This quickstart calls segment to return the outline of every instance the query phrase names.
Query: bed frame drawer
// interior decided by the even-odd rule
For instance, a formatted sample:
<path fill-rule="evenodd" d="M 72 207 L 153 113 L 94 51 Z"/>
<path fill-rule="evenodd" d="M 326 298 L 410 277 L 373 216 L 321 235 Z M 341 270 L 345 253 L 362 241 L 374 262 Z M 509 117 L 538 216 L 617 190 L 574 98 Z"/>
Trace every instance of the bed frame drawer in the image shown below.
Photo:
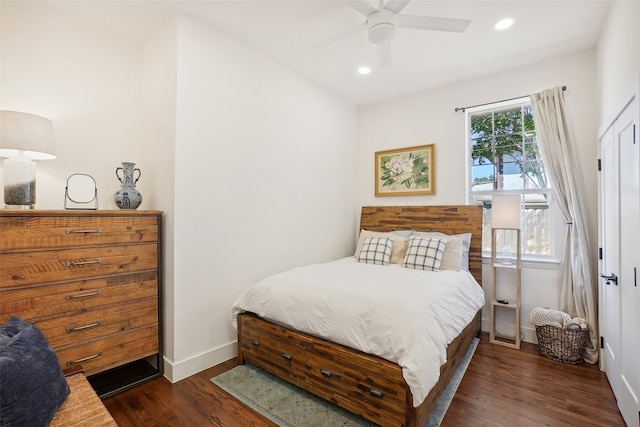
<path fill-rule="evenodd" d="M 250 362 L 262 367 L 266 370 L 280 376 L 284 375 L 297 384 L 299 380 L 304 380 L 305 368 L 305 351 L 304 347 L 288 341 L 280 337 L 249 326 L 242 327 L 242 346 L 245 359 Z"/>
<path fill-rule="evenodd" d="M 406 391 L 402 378 L 395 380 L 384 376 L 379 373 L 334 358 L 308 349 L 306 355 L 306 381 L 308 389 L 328 400 L 332 401 L 381 425 L 401 425 L 405 422 L 402 409 L 406 400 Z"/>

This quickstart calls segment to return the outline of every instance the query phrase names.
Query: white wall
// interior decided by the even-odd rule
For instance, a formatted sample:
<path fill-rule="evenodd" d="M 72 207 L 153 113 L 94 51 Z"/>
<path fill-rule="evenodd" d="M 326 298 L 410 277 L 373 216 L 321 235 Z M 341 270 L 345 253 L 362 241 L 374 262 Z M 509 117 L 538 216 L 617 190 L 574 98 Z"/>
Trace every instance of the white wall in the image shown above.
<path fill-rule="evenodd" d="M 602 31 L 597 50 L 597 64 L 599 107 L 599 121 L 602 132 L 611 124 L 631 95 L 637 89 L 640 71 L 640 1 L 618 1 L 613 3 Z"/>
<path fill-rule="evenodd" d="M 104 32 L 89 24 L 71 17 L 52 6 L 39 2 L 1 1 L 1 15 L 0 108 L 26 112 L 44 116 L 53 120 L 58 159 L 37 162 L 36 208 L 63 208 L 66 180 L 72 173 L 86 173 L 92 175 L 97 182 L 100 209 L 116 209 L 113 196 L 120 186 L 114 171 L 124 161 L 135 162 L 144 172 L 137 186 L 144 196 L 147 188 L 153 186 L 144 173 L 148 165 L 141 162 L 142 123 L 140 119 L 141 97 L 142 47 L 127 40 Z M 143 200 L 142 208 L 148 207 Z"/>
<path fill-rule="evenodd" d="M 586 190 L 587 219 L 592 240 L 594 263 L 596 238 L 596 192 L 588 190 L 597 188 L 595 168 L 597 133 L 597 118 L 595 64 L 595 50 L 588 50 L 571 55 L 407 96 L 359 108 L 358 121 L 358 170 L 357 179 L 358 205 L 421 204 L 465 204 L 465 115 L 461 112 L 454 112 L 454 108 L 492 102 L 526 95 L 557 86 L 568 86 L 565 96 L 570 113 L 570 120 L 579 149 L 579 163 Z M 431 196 L 395 197 L 375 198 L 373 190 L 374 153 L 379 150 L 436 143 L 436 194 Z M 547 265 L 527 264 L 522 271 L 522 311 L 521 322 L 528 341 L 535 341 L 535 331 L 529 321 L 529 313 L 534 306 L 558 308 L 561 270 L 557 264 Z M 483 279 L 486 290 L 491 281 L 489 268 L 484 268 Z M 484 315 L 485 330 L 489 314 L 488 305 Z"/>
<path fill-rule="evenodd" d="M 327 93 L 303 78 L 191 18 L 179 17 L 175 160 L 174 305 L 172 379 L 177 380 L 235 355 L 235 333 L 230 323 L 230 306 L 243 290 L 265 275 L 305 263 L 325 261 L 348 254 L 352 249 L 355 190 L 356 108 Z"/>
<path fill-rule="evenodd" d="M 301 264 L 324 261 L 349 254 L 353 248 L 355 224 L 355 192 L 356 108 L 281 66 L 192 19 L 178 16 L 158 31 L 144 44 L 123 38 L 56 8 L 55 3 L 2 1 L 1 107 L 43 115 L 54 121 L 59 159 L 39 164 L 37 180 L 37 208 L 63 208 L 65 179 L 74 172 L 90 173 L 98 180 L 100 209 L 114 209 L 113 194 L 120 188 L 114 172 L 122 161 L 135 161 L 143 171 L 138 186 L 144 197 L 142 208 L 164 210 L 164 342 L 166 375 L 175 381 L 234 356 L 236 336 L 230 322 L 230 304 L 247 286 L 270 273 Z"/>

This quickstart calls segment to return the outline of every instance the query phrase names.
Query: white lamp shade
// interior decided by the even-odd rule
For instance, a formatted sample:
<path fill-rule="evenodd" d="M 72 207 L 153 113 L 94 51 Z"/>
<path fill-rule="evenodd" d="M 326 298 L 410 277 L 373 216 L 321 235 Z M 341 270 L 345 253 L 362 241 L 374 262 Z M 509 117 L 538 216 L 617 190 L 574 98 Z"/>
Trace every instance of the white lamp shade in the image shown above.
<path fill-rule="evenodd" d="M 53 124 L 49 119 L 36 115 L 14 111 L 0 110 L 0 157 L 13 157 L 18 155 L 22 155 L 33 160 L 47 160 L 56 158 L 56 150 L 53 135 Z"/>
<path fill-rule="evenodd" d="M 516 229 L 520 229 L 521 225 L 521 200 L 520 195 L 492 195 L 492 206 L 491 210 L 492 214 L 492 228 Z"/>

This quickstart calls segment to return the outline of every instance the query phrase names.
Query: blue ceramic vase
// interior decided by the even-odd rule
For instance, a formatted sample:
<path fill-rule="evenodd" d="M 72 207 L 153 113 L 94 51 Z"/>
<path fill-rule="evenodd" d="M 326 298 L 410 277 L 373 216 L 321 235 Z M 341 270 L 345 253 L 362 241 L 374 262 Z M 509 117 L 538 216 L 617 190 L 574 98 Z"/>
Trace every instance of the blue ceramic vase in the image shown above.
<path fill-rule="evenodd" d="M 135 186 L 141 175 L 140 169 L 135 167 L 135 163 L 127 162 L 122 162 L 122 167 L 116 168 L 116 175 L 121 184 L 120 190 L 115 193 L 114 200 L 119 209 L 137 209 L 142 202 L 142 196 L 140 192 L 136 190 Z M 137 171 L 137 176 L 134 180 L 134 175 Z"/>

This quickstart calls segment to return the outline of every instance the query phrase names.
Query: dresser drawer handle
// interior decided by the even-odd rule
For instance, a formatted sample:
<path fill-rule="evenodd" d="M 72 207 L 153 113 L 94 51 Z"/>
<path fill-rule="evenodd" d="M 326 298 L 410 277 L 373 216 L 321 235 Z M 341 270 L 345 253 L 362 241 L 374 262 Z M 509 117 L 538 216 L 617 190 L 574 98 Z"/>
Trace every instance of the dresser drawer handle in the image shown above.
<path fill-rule="evenodd" d="M 103 322 L 104 321 L 100 320 L 98 322 L 91 324 L 77 327 L 73 328 L 70 327 L 66 328 L 66 332 L 69 333 L 83 330 L 99 326 L 101 326 Z"/>
<path fill-rule="evenodd" d="M 97 353 L 97 354 L 86 357 L 80 359 L 74 360 L 70 360 L 66 362 L 68 367 L 69 366 L 75 364 L 80 363 L 99 357 L 103 355 L 103 352 L 101 351 Z"/>
<path fill-rule="evenodd" d="M 384 393 L 380 390 L 376 388 L 372 388 L 368 390 L 370 394 L 377 398 L 382 398 L 384 397 Z"/>
<path fill-rule="evenodd" d="M 97 290 L 97 291 L 89 293 L 73 295 L 71 294 L 67 294 L 66 297 L 67 300 L 78 298 L 81 298 L 94 296 L 101 295 L 102 291 L 101 290 Z"/>
<path fill-rule="evenodd" d="M 259 341 L 255 340 L 251 340 L 251 344 L 254 346 L 259 346 L 260 342 L 259 344 Z"/>
<path fill-rule="evenodd" d="M 82 261 L 77 262 L 67 261 L 65 266 L 69 267 L 74 266 L 89 265 L 98 264 L 102 264 L 102 259 L 96 259 L 98 260 Z"/>
<path fill-rule="evenodd" d="M 320 373 L 327 378 L 332 376 L 332 374 L 330 370 L 322 368 L 321 370 L 320 368 Z"/>
<path fill-rule="evenodd" d="M 66 234 L 80 233 L 84 234 L 89 233 L 102 233 L 102 229 L 98 228 L 100 229 L 93 229 L 75 230 L 67 229 L 66 232 Z"/>
<path fill-rule="evenodd" d="M 283 358 L 289 361 L 293 360 L 291 355 L 287 353 L 283 353 L 282 355 L 282 359 Z"/>

